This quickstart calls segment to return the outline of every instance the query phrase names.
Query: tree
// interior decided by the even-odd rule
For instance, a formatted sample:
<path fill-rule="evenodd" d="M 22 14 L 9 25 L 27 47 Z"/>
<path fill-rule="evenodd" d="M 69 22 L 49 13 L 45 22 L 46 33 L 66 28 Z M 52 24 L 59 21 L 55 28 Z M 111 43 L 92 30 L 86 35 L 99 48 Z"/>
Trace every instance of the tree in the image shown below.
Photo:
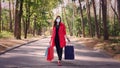
<path fill-rule="evenodd" d="M 14 0 L 12 0 L 12 15 L 13 19 L 12 17 L 13 21 L 12 20 L 13 24 L 15 20 L 15 9 L 14 4 L 15 6 Z"/>
<path fill-rule="evenodd" d="M 91 23 L 91 19 L 90 10 L 90 4 L 89 0 L 86 0 L 86 6 L 87 16 L 89 28 L 89 33 L 92 38 L 93 36 L 92 27 Z"/>
<path fill-rule="evenodd" d="M 33 32 L 33 36 L 35 36 L 36 30 L 36 20 L 37 16 L 35 14 L 34 19 L 34 27 Z"/>
<path fill-rule="evenodd" d="M 117 5 L 118 17 L 118 21 L 120 25 L 120 0 L 117 0 Z"/>
<path fill-rule="evenodd" d="M 101 20 L 101 14 L 102 16 L 101 11 L 102 13 L 101 9 L 102 11 L 101 4 L 101 0 L 99 0 L 99 33 L 101 38 L 102 28 L 102 27 L 101 23 L 102 25 Z"/>
<path fill-rule="evenodd" d="M 95 21 L 95 28 L 96 32 L 95 32 L 97 36 L 97 38 L 100 38 L 99 29 L 98 25 L 99 25 L 97 20 L 96 9 L 95 2 L 96 1 L 92 0 L 93 4 L 94 15 Z"/>
<path fill-rule="evenodd" d="M 11 0 L 9 0 L 9 13 L 10 21 L 9 25 L 10 23 L 9 28 L 11 32 L 13 31 L 12 26 L 13 28 L 12 24 L 12 20 L 11 9 Z"/>
<path fill-rule="evenodd" d="M 104 36 L 104 40 L 108 40 L 109 38 L 108 29 L 107 16 L 107 0 L 101 0 L 102 4 L 102 18 L 103 26 Z"/>
<path fill-rule="evenodd" d="M 0 1 L 0 33 L 1 31 L 1 10 L 2 12 L 1 4 L 1 0 Z"/>
<path fill-rule="evenodd" d="M 23 4 L 23 0 L 16 0 L 16 7 L 15 11 L 16 9 L 15 14 L 15 22 L 14 35 L 16 39 L 21 39 L 21 19 L 23 11 L 22 12 Z"/>
<path fill-rule="evenodd" d="M 84 38 L 85 36 L 85 27 L 84 22 L 83 13 L 82 9 L 81 0 L 79 0 L 79 3 L 80 7 L 79 5 L 80 9 L 80 13 L 82 25 L 82 32 Z"/>
<path fill-rule="evenodd" d="M 70 35 L 71 37 L 73 34 L 73 16 L 72 18 L 73 14 L 73 8 L 71 4 L 69 4 L 65 7 L 67 8 L 64 8 L 64 11 L 65 17 L 68 27 Z"/>
<path fill-rule="evenodd" d="M 111 7 L 114 13 L 114 19 L 116 14 L 118 21 L 119 19 L 119 18 L 118 14 L 116 10 L 116 0 L 114 2 L 114 7 L 113 7 L 111 2 Z"/>
<path fill-rule="evenodd" d="M 30 12 L 30 6 L 31 0 L 27 0 L 24 2 L 26 2 L 25 6 L 26 12 L 26 16 L 24 26 L 25 26 L 24 29 L 24 38 L 27 38 L 27 35 L 30 24 L 30 15 L 31 17 Z"/>

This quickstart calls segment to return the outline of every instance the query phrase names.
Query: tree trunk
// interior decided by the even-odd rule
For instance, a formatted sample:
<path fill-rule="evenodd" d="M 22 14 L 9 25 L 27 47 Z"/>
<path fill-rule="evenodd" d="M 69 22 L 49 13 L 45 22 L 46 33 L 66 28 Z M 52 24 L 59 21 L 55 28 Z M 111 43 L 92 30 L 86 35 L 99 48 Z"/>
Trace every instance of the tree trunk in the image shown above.
<path fill-rule="evenodd" d="M 103 22 L 103 26 L 104 30 L 103 28 L 104 34 L 104 40 L 108 40 L 109 38 L 108 29 L 107 24 L 108 26 L 107 19 L 107 0 L 101 0 L 102 2 L 102 14 Z"/>
<path fill-rule="evenodd" d="M 25 5 L 26 9 L 26 18 L 25 27 L 24 36 L 25 34 L 24 38 L 27 38 L 27 36 L 30 24 L 30 5 L 31 4 L 27 3 L 27 0 L 26 1 L 26 7 Z M 28 0 L 30 1 L 32 0 Z"/>
<path fill-rule="evenodd" d="M 116 14 L 116 16 L 119 21 L 119 16 L 116 10 L 116 0 L 115 0 L 114 4 L 114 8 L 112 5 L 112 4 L 111 2 L 111 7 L 114 13 L 114 17 Z"/>
<path fill-rule="evenodd" d="M 11 9 L 11 0 L 9 0 L 9 14 L 10 20 L 9 19 L 10 22 L 9 29 L 12 33 L 13 30 L 12 25 L 12 20 Z"/>
<path fill-rule="evenodd" d="M 101 38 L 102 28 L 101 17 L 101 0 L 99 0 L 99 32 Z"/>
<path fill-rule="evenodd" d="M 27 38 L 27 33 L 28 33 L 28 3 L 26 2 L 25 8 L 26 8 L 26 18 L 25 19 L 24 25 L 25 27 L 24 27 L 24 38 L 26 39 Z M 27 1 L 27 0 L 26 0 Z"/>
<path fill-rule="evenodd" d="M 75 2 L 74 0 L 72 4 L 73 10 L 72 17 L 71 30 L 74 36 L 75 34 L 75 24 L 74 26 L 75 22 L 75 11 L 76 13 L 75 9 L 76 11 L 75 6 Z"/>
<path fill-rule="evenodd" d="M 15 18 L 15 27 L 14 31 L 15 29 L 14 35 L 16 39 L 21 39 L 21 19 L 23 10 L 22 12 L 23 2 L 23 0 L 16 0 L 16 8 L 15 15 L 16 13 Z"/>
<path fill-rule="evenodd" d="M 120 25 L 120 0 L 117 0 L 117 5 L 118 17 L 118 21 Z"/>
<path fill-rule="evenodd" d="M 97 36 L 97 38 L 100 38 L 99 30 L 97 18 L 96 11 L 95 1 L 93 0 L 92 0 L 93 4 L 94 15 L 95 19 L 95 31 L 96 29 L 95 33 Z"/>
<path fill-rule="evenodd" d="M 40 21 L 40 26 L 38 30 L 37 29 L 37 34 L 40 35 L 42 35 L 42 30 L 41 23 Z"/>
<path fill-rule="evenodd" d="M 89 29 L 89 33 L 92 38 L 93 36 L 92 27 L 91 22 L 90 9 L 90 4 L 88 0 L 86 0 L 86 4 L 87 16 Z"/>
<path fill-rule="evenodd" d="M 81 0 L 79 0 L 80 8 L 80 13 L 82 25 L 82 32 L 84 38 L 85 36 L 85 28 L 83 15 L 82 9 Z"/>
<path fill-rule="evenodd" d="M 18 7 L 19 7 L 18 3 L 19 5 L 18 0 L 16 0 L 15 13 L 15 21 L 14 25 L 15 23 L 14 30 L 14 37 L 16 38 L 18 26 L 18 17 L 17 19 L 18 15 Z"/>
<path fill-rule="evenodd" d="M 33 32 L 33 36 L 35 36 L 36 30 L 36 20 L 37 16 L 34 16 L 34 27 Z"/>
<path fill-rule="evenodd" d="M 26 23 L 25 24 L 25 19 L 26 18 L 22 17 L 23 27 L 23 31 L 25 34 Z"/>
<path fill-rule="evenodd" d="M 111 11 L 110 10 L 110 6 L 111 0 L 107 0 L 107 20 L 111 21 L 110 17 L 111 19 L 110 15 L 111 17 L 110 13 Z"/>
<path fill-rule="evenodd" d="M 69 21 L 66 14 L 65 8 L 63 7 L 64 12 L 65 14 L 65 18 L 67 22 L 68 28 L 70 35 L 71 37 L 73 34 L 73 32 L 71 30 L 70 23 L 67 21 Z"/>
<path fill-rule="evenodd" d="M 117 0 L 115 0 L 114 3 L 114 11 L 115 9 L 114 17 L 113 23 L 114 22 L 113 26 L 114 24 L 113 31 L 115 31 L 115 28 L 117 27 L 115 27 L 116 15 L 118 20 L 118 15 L 116 11 L 116 6 L 117 8 L 116 4 L 117 6 Z M 116 32 L 113 32 L 113 36 L 115 36 Z M 116 14 L 115 15 L 115 13 L 116 13 Z"/>
<path fill-rule="evenodd" d="M 13 21 L 12 21 L 14 24 L 15 20 L 15 9 L 14 4 L 14 0 L 12 0 L 12 17 Z"/>
<path fill-rule="evenodd" d="M 2 24 L 1 17 L 1 13 L 2 9 L 1 6 L 1 0 L 0 1 L 0 31 L 1 33 Z"/>

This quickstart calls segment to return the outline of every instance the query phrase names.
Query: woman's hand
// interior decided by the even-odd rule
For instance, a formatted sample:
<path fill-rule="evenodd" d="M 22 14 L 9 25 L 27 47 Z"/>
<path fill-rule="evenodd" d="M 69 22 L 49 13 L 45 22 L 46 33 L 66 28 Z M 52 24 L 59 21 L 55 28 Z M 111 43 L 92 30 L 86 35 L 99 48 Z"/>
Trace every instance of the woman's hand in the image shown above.
<path fill-rule="evenodd" d="M 70 41 L 70 40 L 67 36 L 66 34 L 65 36 L 68 41 L 69 43 Z"/>
<path fill-rule="evenodd" d="M 67 38 L 68 42 L 70 42 L 70 40 L 71 39 Z"/>
<path fill-rule="evenodd" d="M 49 41 L 49 44 L 51 44 L 51 41 Z"/>

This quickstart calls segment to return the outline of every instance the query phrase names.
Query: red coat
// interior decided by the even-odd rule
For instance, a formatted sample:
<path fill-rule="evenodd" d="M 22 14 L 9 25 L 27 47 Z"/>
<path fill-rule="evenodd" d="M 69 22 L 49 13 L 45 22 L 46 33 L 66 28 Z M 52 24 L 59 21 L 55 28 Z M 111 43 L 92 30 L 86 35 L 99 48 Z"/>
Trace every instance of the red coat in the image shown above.
<path fill-rule="evenodd" d="M 63 48 L 66 44 L 65 36 L 66 34 L 66 30 L 65 26 L 61 21 L 60 25 L 58 33 L 59 31 L 58 35 L 59 33 L 59 37 L 60 47 Z M 55 46 L 55 41 L 54 41 L 56 33 L 56 28 L 54 26 L 52 30 L 51 42 L 51 46 Z"/>

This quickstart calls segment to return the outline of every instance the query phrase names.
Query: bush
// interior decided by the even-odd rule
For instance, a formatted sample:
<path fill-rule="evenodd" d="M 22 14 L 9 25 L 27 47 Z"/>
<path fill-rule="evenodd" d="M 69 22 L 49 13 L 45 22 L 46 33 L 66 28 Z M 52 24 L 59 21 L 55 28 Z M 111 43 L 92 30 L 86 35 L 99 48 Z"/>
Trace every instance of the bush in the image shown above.
<path fill-rule="evenodd" d="M 2 31 L 0 34 L 0 38 L 11 38 L 13 36 L 11 32 L 6 31 Z"/>

